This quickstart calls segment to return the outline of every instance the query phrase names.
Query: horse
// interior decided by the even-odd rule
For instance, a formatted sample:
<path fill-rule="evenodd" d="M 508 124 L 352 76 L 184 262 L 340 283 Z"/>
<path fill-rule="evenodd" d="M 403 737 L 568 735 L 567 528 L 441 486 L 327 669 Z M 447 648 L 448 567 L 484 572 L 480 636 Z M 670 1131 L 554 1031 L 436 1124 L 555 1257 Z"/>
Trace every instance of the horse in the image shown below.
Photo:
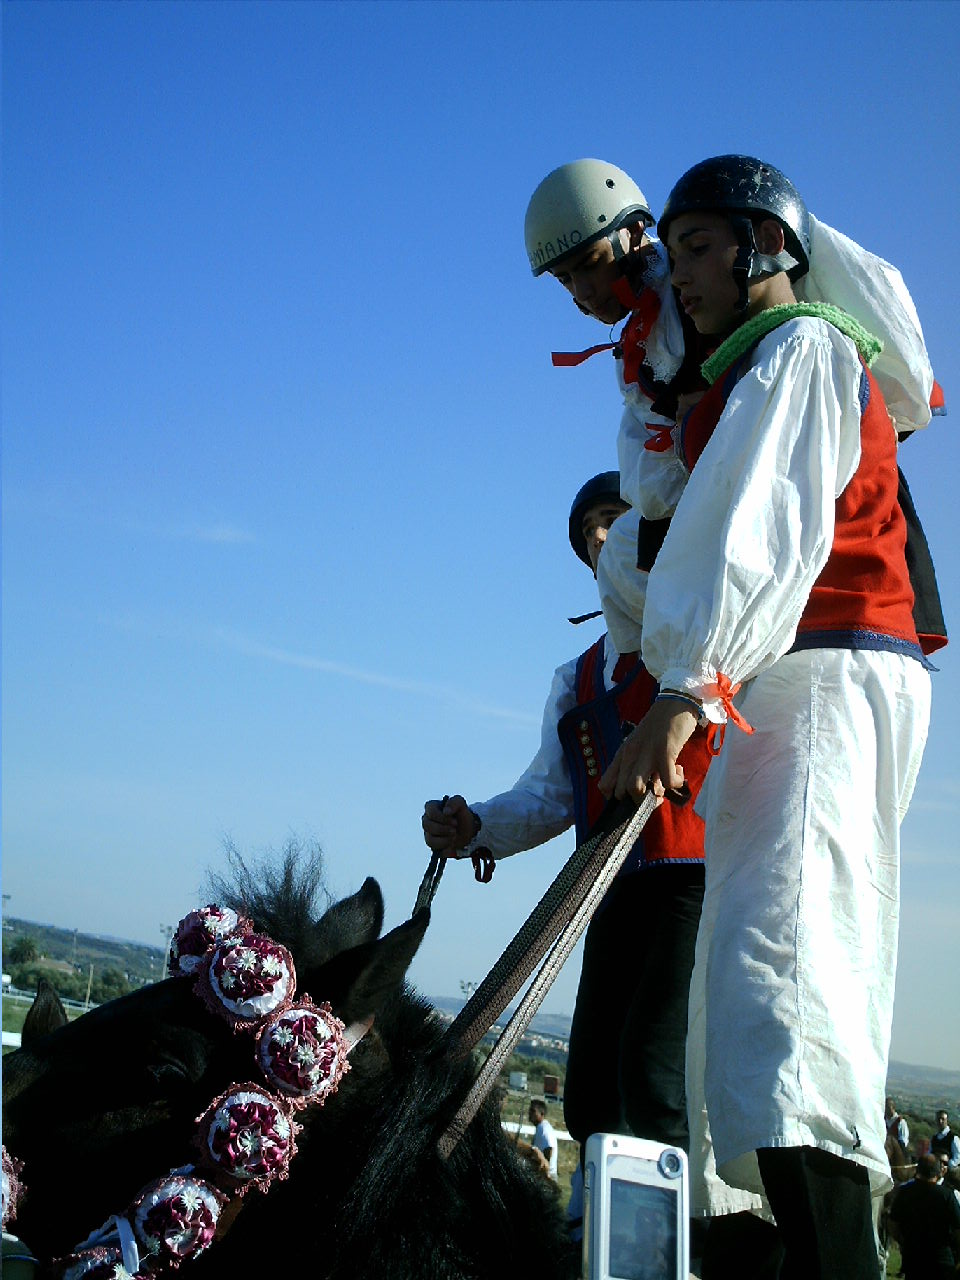
<path fill-rule="evenodd" d="M 913 1177 L 916 1171 L 916 1162 L 911 1162 L 907 1151 L 894 1132 L 888 1129 L 884 1145 L 885 1153 L 887 1157 L 892 1179 L 897 1185 Z"/>
<path fill-rule="evenodd" d="M 279 867 L 250 870 L 237 858 L 232 884 L 218 883 L 218 901 L 250 918 L 255 929 L 287 947 L 295 962 L 299 990 L 328 1003 L 344 1024 L 371 1026 L 349 1055 L 350 1068 L 324 1105 L 300 1112 L 299 1150 L 286 1178 L 262 1195 L 251 1191 L 205 1253 L 184 1265 L 183 1280 L 290 1273 L 336 1280 L 497 1280 L 536 1271 L 548 1278 L 570 1274 L 569 1248 L 555 1190 L 525 1164 L 503 1132 L 496 1100 L 488 1100 L 446 1160 L 437 1144 L 476 1074 L 471 1057 L 452 1051 L 443 1021 L 403 980 L 429 921 L 425 910 L 381 937 L 384 909 L 381 891 L 373 879 L 317 917 L 314 905 L 322 884 L 320 858 L 288 847 Z M 196 1119 L 215 1096 L 253 1076 L 250 1041 L 204 1007 L 183 977 L 172 977 L 108 1003 L 45 1035 L 30 1036 L 19 1051 L 4 1058 L 4 1144 L 23 1163 L 25 1195 L 17 1214 L 16 1233 L 46 1260 L 68 1254 L 111 1214 L 121 1213 L 145 1184 L 190 1161 Z"/>

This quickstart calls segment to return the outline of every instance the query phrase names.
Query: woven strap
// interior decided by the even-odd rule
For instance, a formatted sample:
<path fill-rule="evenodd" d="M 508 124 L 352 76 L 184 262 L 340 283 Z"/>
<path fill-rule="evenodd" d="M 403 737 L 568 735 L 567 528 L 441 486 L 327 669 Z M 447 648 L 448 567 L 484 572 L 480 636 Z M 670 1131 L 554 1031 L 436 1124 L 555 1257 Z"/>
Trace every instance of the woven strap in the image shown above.
<path fill-rule="evenodd" d="M 454 1052 L 467 1053 L 474 1048 L 552 944 L 550 952 L 478 1074 L 460 1108 L 437 1144 L 442 1158 L 448 1157 L 472 1120 L 626 858 L 658 801 L 650 788 L 635 811 L 631 804 L 615 806 L 602 817 L 596 833 L 578 847 L 492 970 L 448 1030 Z M 631 814 L 623 821 L 624 808 Z"/>
<path fill-rule="evenodd" d="M 626 801 L 607 807 L 586 841 L 576 848 L 487 976 L 481 982 L 448 1029 L 447 1036 L 451 1052 L 467 1056 L 480 1042 L 536 967 L 596 877 L 610 846 L 603 844 L 608 836 L 618 834 L 635 809 L 631 802 Z"/>
<path fill-rule="evenodd" d="M 411 917 L 415 916 L 422 910 L 431 906 L 439 885 L 447 860 L 446 856 L 434 852 L 431 856 L 427 869 L 420 884 Z"/>

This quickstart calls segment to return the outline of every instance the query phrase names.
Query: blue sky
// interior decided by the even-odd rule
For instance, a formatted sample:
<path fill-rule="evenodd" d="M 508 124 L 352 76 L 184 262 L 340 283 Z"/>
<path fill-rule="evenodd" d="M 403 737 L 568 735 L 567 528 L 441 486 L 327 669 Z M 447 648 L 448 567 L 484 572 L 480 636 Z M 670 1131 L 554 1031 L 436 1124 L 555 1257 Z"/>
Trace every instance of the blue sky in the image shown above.
<path fill-rule="evenodd" d="M 3 4 L 3 884 L 11 914 L 151 941 L 196 903 L 206 868 L 221 866 L 223 839 L 254 855 L 296 834 L 323 843 L 335 893 L 377 875 L 394 924 L 409 910 L 427 859 L 418 824 L 424 799 L 456 790 L 480 800 L 510 784 L 533 754 L 552 670 L 596 636 L 564 620 L 593 606 L 592 581 L 566 545 L 566 510 L 584 477 L 614 465 L 619 408 L 611 361 L 554 371 L 548 353 L 604 340 L 552 281 L 531 279 L 522 246 L 522 217 L 533 186 L 558 163 L 593 154 L 622 165 L 657 208 L 682 170 L 711 153 L 752 151 L 787 171 L 818 215 L 901 266 L 922 318 L 934 366 L 955 412 L 906 444 L 902 460 L 937 560 L 948 622 L 959 627 L 955 521 L 960 368 L 956 351 L 957 49 L 960 9 L 952 3 L 48 4 Z M 960 696 L 956 645 L 940 657 L 930 744 L 903 840 L 903 925 L 893 1056 L 943 1067 L 960 1063 L 957 1002 L 960 802 L 951 711 Z M 501 865 L 491 886 L 475 886 L 466 865 L 449 866 L 412 978 L 429 994 L 451 994 L 486 972 L 570 850 L 566 839 Z M 572 1010 L 576 960 L 547 997 L 550 1010 Z"/>

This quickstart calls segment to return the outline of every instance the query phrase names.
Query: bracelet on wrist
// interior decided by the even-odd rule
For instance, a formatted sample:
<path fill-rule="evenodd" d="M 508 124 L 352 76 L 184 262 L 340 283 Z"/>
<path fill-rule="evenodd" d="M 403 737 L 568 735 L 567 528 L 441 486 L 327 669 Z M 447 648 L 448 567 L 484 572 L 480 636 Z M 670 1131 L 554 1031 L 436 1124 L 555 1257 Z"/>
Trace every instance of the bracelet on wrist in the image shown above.
<path fill-rule="evenodd" d="M 702 702 L 693 695 L 678 691 L 668 689 L 659 691 L 655 700 L 674 700 L 682 702 L 695 716 L 700 727 L 707 723 L 707 719 L 703 711 Z"/>

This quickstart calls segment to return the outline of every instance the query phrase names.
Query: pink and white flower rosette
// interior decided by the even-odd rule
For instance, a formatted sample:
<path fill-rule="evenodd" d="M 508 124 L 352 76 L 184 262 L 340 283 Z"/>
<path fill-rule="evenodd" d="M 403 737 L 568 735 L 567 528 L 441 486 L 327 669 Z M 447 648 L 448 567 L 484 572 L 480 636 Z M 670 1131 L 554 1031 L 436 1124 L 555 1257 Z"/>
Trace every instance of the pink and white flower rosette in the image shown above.
<path fill-rule="evenodd" d="M 141 1262 L 141 1270 L 155 1271 L 167 1267 L 177 1268 L 182 1262 L 203 1252 L 213 1241 L 220 1212 L 227 1198 L 206 1182 L 190 1173 L 175 1172 L 148 1185 L 139 1195 L 131 1208 L 130 1215 L 138 1241 L 142 1245 L 144 1257 Z"/>
<path fill-rule="evenodd" d="M 349 1069 L 343 1022 L 333 1014 L 329 1004 L 315 1006 L 306 998 L 272 1018 L 258 1034 L 257 1061 L 267 1080 L 298 1108 L 322 1101 L 336 1090 L 343 1075 Z"/>
<path fill-rule="evenodd" d="M 192 911 L 180 921 L 171 940 L 168 961 L 168 970 L 171 976 L 188 975 L 195 972 L 205 957 L 214 947 L 228 938 L 252 932 L 251 922 L 231 909 L 211 904 L 200 909 Z"/>
<path fill-rule="evenodd" d="M 274 1178 L 285 1179 L 288 1175 L 289 1162 L 296 1153 L 295 1135 L 298 1127 L 292 1120 L 288 1104 L 253 1083 L 234 1086 L 213 1102 L 200 1119 L 200 1140 L 204 1162 L 229 1179 L 233 1191 L 242 1195 L 253 1184 L 265 1191 Z"/>
<path fill-rule="evenodd" d="M 8 1153 L 5 1147 L 0 1147 L 0 1224 L 3 1228 L 16 1217 L 17 1206 L 22 1194 L 22 1185 L 20 1179 L 24 1163 Z"/>
<path fill-rule="evenodd" d="M 98 1246 L 67 1257 L 54 1264 L 56 1272 L 61 1280 L 130 1280 L 143 1274 L 140 1270 L 132 1274 L 124 1265 L 120 1246 Z"/>
<path fill-rule="evenodd" d="M 254 1030 L 264 1018 L 286 1007 L 292 999 L 296 988 L 296 975 L 292 958 L 288 950 L 265 935 L 252 933 L 241 938 L 229 939 L 216 948 L 205 963 L 205 969 L 198 977 L 200 994 L 211 1009 L 232 1023 L 235 1029 Z"/>

